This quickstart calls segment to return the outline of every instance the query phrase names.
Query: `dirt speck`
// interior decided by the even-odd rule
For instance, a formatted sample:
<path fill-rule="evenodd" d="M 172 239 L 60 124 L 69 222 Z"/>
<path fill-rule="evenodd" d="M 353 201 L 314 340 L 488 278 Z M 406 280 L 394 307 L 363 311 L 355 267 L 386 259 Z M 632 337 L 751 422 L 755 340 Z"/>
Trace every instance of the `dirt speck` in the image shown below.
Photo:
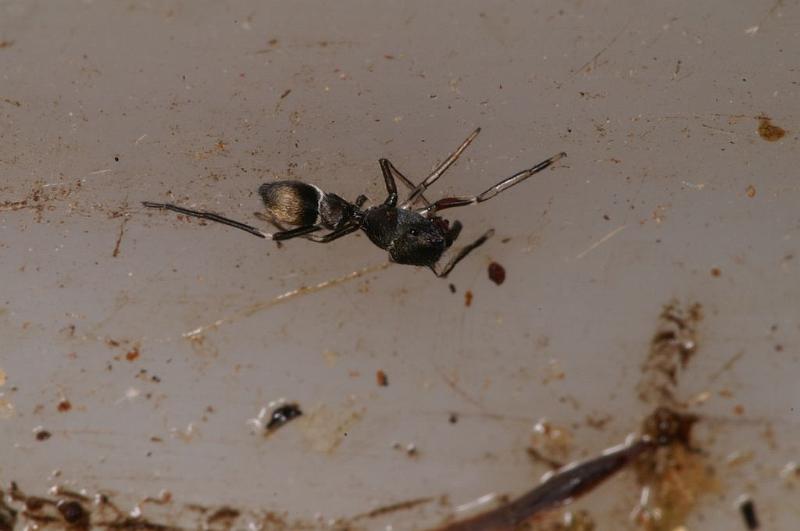
<path fill-rule="evenodd" d="M 720 268 L 716 267 L 715 267 L 710 270 L 710 272 L 711 276 L 716 277 L 720 277 L 722 273 Z"/>
<path fill-rule="evenodd" d="M 464 295 L 464 303 L 466 307 L 470 307 L 472 303 L 473 299 L 473 294 L 471 290 L 467 290 Z"/>
<path fill-rule="evenodd" d="M 49 431 L 42 429 L 43 430 L 38 430 L 35 434 L 36 439 L 39 441 L 44 441 L 50 439 L 52 435 Z"/>
<path fill-rule="evenodd" d="M 384 387 L 388 386 L 388 382 L 389 383 L 387 374 L 382 370 L 378 370 L 376 373 L 376 380 L 378 385 Z"/>
<path fill-rule="evenodd" d="M 780 140 L 785 136 L 786 132 L 784 129 L 772 123 L 770 118 L 765 116 L 758 117 L 759 122 L 758 131 L 759 136 L 766 141 L 773 142 Z"/>
<path fill-rule="evenodd" d="M 559 462 L 567 459 L 572 451 L 573 441 L 573 436 L 569 429 L 565 426 L 559 426 L 546 419 L 541 419 L 534 426 L 531 433 L 528 451 L 529 455 L 537 457 L 546 462 Z"/>
<path fill-rule="evenodd" d="M 60 412 L 66 412 L 71 410 L 72 406 L 69 400 L 64 399 L 59 402 L 57 406 L 57 410 Z"/>
<path fill-rule="evenodd" d="M 756 196 L 756 188 L 752 185 L 748 185 L 746 189 L 746 195 L 750 198 L 752 198 Z"/>
<path fill-rule="evenodd" d="M 756 511 L 754 502 L 748 498 L 744 498 L 739 505 L 740 512 L 744 521 L 746 528 L 750 531 L 756 530 L 760 528 L 759 520 Z"/>
<path fill-rule="evenodd" d="M 488 275 L 491 281 L 500 286 L 505 280 L 506 276 L 506 272 L 504 267 L 500 264 L 496 262 L 491 262 L 488 267 Z"/>
<path fill-rule="evenodd" d="M 363 410 L 348 406 L 336 406 L 320 405 L 298 420 L 298 425 L 311 449 L 317 452 L 330 454 L 336 450 L 348 433 L 361 419 L 363 415 Z"/>

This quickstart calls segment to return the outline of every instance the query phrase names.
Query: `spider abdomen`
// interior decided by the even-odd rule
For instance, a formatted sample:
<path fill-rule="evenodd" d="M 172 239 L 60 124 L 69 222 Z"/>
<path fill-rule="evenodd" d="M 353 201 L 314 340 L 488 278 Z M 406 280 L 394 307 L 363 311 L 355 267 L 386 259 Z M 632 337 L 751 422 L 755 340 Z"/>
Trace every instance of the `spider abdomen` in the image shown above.
<path fill-rule="evenodd" d="M 320 206 L 320 202 L 324 195 L 322 191 L 315 186 L 298 181 L 279 181 L 264 184 L 259 187 L 259 193 L 269 214 L 279 223 L 301 226 L 313 225 L 318 223 Z"/>

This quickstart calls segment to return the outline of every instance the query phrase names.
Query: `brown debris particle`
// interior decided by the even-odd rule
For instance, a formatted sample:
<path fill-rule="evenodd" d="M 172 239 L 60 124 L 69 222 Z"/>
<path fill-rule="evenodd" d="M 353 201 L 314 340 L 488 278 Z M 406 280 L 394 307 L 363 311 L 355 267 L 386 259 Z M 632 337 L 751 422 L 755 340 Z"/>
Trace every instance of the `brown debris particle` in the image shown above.
<path fill-rule="evenodd" d="M 750 198 L 752 198 L 756 196 L 756 188 L 752 185 L 748 185 L 746 189 L 746 195 Z"/>
<path fill-rule="evenodd" d="M 382 370 L 378 370 L 376 373 L 376 377 L 377 383 L 380 386 L 384 387 L 388 386 L 388 377 L 386 373 Z"/>
<path fill-rule="evenodd" d="M 67 523 L 77 527 L 87 528 L 89 521 L 89 515 L 80 503 L 74 500 L 60 500 L 56 505 L 57 509 Z"/>
<path fill-rule="evenodd" d="M 15 41 L 9 40 L 0 40 L 0 49 L 4 49 L 13 46 L 13 45 Z"/>
<path fill-rule="evenodd" d="M 464 295 L 464 303 L 466 307 L 470 307 L 472 303 L 473 298 L 473 294 L 471 290 L 467 290 Z"/>
<path fill-rule="evenodd" d="M 374 518 L 395 512 L 408 510 L 423 504 L 428 503 L 434 500 L 434 498 L 428 497 L 409 500 L 379 507 L 368 512 L 356 515 L 351 518 L 352 521 L 368 518 Z"/>
<path fill-rule="evenodd" d="M 766 141 L 773 142 L 780 140 L 785 136 L 786 132 L 783 128 L 772 124 L 770 118 L 766 116 L 757 117 L 759 121 L 758 132 L 759 136 Z"/>
<path fill-rule="evenodd" d="M 140 353 L 139 351 L 138 346 L 134 346 L 131 350 L 127 352 L 125 356 L 126 360 L 131 362 L 135 360 L 139 357 Z"/>
<path fill-rule="evenodd" d="M 710 270 L 710 274 L 714 277 L 720 277 L 721 275 L 721 271 L 719 268 L 715 267 Z"/>
<path fill-rule="evenodd" d="M 506 276 L 506 272 L 503 266 L 496 262 L 491 262 L 488 267 L 488 276 L 495 284 L 500 285 L 505 281 Z"/>
<path fill-rule="evenodd" d="M 49 439 L 52 435 L 49 431 L 45 430 L 40 430 L 36 432 L 35 436 L 38 441 L 44 441 Z"/>
<path fill-rule="evenodd" d="M 57 410 L 60 412 L 66 412 L 70 410 L 71 410 L 72 406 L 69 400 L 64 399 L 59 402 L 57 406 Z"/>
<path fill-rule="evenodd" d="M 223 506 L 218 509 L 208 517 L 207 522 L 209 524 L 215 524 L 223 522 L 227 522 L 229 526 L 240 516 L 240 511 L 231 507 Z"/>

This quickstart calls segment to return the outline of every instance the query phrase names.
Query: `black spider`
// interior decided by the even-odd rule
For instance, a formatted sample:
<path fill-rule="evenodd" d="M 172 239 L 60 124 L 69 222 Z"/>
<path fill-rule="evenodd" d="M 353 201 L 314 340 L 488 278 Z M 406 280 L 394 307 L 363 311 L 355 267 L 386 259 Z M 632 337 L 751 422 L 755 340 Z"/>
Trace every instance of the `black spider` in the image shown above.
<path fill-rule="evenodd" d="M 439 211 L 485 201 L 548 167 L 566 155 L 562 152 L 529 168 L 504 179 L 480 194 L 473 196 L 449 197 L 430 203 L 423 194 L 459 157 L 480 131 L 479 127 L 443 162 L 425 179 L 416 186 L 410 181 L 385 158 L 379 161 L 388 194 L 382 204 L 362 209 L 367 199 L 363 194 L 351 203 L 335 194 L 323 192 L 320 188 L 300 181 L 279 181 L 261 185 L 259 192 L 266 208 L 266 214 L 257 214 L 258 218 L 269 222 L 278 228 L 280 232 L 266 233 L 255 227 L 210 212 L 193 210 L 166 203 L 142 202 L 145 207 L 164 209 L 229 225 L 262 238 L 278 241 L 301 237 L 317 242 L 327 243 L 360 229 L 364 231 L 374 244 L 388 252 L 393 262 L 428 267 L 439 277 L 446 277 L 458 263 L 473 250 L 481 245 L 494 233 L 492 229 L 460 250 L 441 270 L 437 270 L 437 264 L 444 253 L 458 237 L 462 228 L 461 222 L 455 221 L 451 226 L 448 221 L 436 215 Z M 399 204 L 395 175 L 411 190 L 407 198 Z M 330 231 L 324 235 L 313 234 L 324 229 Z"/>

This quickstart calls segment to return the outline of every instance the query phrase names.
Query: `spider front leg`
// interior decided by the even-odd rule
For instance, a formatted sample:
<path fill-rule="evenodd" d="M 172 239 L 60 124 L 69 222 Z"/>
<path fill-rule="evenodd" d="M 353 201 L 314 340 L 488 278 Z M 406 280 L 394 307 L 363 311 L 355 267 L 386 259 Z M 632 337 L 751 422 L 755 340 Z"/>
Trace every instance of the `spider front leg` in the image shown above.
<path fill-rule="evenodd" d="M 478 195 L 461 197 L 451 197 L 440 199 L 431 205 L 416 211 L 425 216 L 430 216 L 441 210 L 484 202 L 494 197 L 503 191 L 527 179 L 533 175 L 540 172 L 567 155 L 563 152 L 551 157 L 525 170 L 519 172 L 501 181 Z"/>
<path fill-rule="evenodd" d="M 437 271 L 435 266 L 431 266 L 431 269 L 438 278 L 446 278 L 458 263 L 474 250 L 484 244 L 488 239 L 494 235 L 494 229 L 490 229 L 473 242 L 462 248 L 444 267 L 441 271 Z M 460 231 L 460 223 L 455 223 L 453 229 Z"/>
<path fill-rule="evenodd" d="M 280 230 L 271 236 L 279 246 L 285 240 L 300 237 L 319 243 L 327 243 L 334 240 L 356 231 L 359 227 L 357 224 L 347 225 L 323 235 L 312 234 L 322 229 L 322 227 L 316 225 L 299 227 L 291 230 L 267 214 L 260 212 L 255 212 L 254 216 L 259 219 L 268 222 Z M 359 196 L 356 201 L 356 204 L 362 203 L 366 200 L 366 196 Z"/>
<path fill-rule="evenodd" d="M 385 165 L 388 170 L 395 176 L 410 190 L 415 190 L 417 186 L 401 172 L 387 159 L 383 159 L 381 160 L 386 161 L 382 163 L 382 170 Z M 420 193 L 413 202 L 420 201 L 424 203 L 426 207 L 432 205 L 422 193 Z"/>
<path fill-rule="evenodd" d="M 436 168 L 435 168 L 431 174 L 412 190 L 408 197 L 400 206 L 406 208 L 412 204 L 437 180 L 454 164 L 465 150 L 477 136 L 480 132 L 482 128 L 478 127 L 469 135 L 465 141 Z"/>
<path fill-rule="evenodd" d="M 212 212 L 199 210 L 189 209 L 168 203 L 159 203 L 147 201 L 141 202 L 144 207 L 171 211 L 179 214 L 207 220 L 233 227 L 264 239 L 272 239 L 272 235 L 250 225 L 220 215 Z"/>
<path fill-rule="evenodd" d="M 387 197 L 383 204 L 388 206 L 395 207 L 397 204 L 398 197 L 396 184 L 391 169 L 391 164 L 388 159 L 382 158 L 379 162 L 383 175 L 387 192 Z"/>

